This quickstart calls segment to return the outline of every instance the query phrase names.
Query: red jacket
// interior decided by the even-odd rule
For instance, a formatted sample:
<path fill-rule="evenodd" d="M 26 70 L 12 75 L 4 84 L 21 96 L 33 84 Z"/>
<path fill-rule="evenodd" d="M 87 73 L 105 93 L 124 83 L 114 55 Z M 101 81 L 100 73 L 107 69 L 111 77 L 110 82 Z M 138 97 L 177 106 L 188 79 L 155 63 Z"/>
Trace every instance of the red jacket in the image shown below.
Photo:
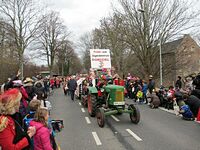
<path fill-rule="evenodd" d="M 15 125 L 14 121 L 11 117 L 7 116 L 5 117 L 3 117 L 8 119 L 7 121 L 3 121 L 2 117 L 1 119 L 0 130 L 0 146 L 2 149 L 3 150 L 20 150 L 28 146 L 29 144 L 27 138 L 25 138 L 25 137 L 18 142 L 19 143 L 13 144 L 13 140 L 15 136 L 16 132 L 15 134 Z"/>

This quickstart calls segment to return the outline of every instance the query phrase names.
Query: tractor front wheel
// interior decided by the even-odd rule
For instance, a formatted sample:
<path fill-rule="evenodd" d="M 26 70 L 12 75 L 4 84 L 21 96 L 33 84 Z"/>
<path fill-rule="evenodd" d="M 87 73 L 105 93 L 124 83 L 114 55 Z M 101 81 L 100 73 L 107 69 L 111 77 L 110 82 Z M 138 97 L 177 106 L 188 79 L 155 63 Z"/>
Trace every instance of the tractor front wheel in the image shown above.
<path fill-rule="evenodd" d="M 128 108 L 130 110 L 132 110 L 132 113 L 130 113 L 130 118 L 132 123 L 137 124 L 139 123 L 140 119 L 140 112 L 138 107 L 132 104 L 130 104 Z"/>
<path fill-rule="evenodd" d="M 105 119 L 104 110 L 102 108 L 98 108 L 100 109 L 97 109 L 96 115 L 98 126 L 99 124 L 99 127 L 103 128 L 105 124 Z"/>

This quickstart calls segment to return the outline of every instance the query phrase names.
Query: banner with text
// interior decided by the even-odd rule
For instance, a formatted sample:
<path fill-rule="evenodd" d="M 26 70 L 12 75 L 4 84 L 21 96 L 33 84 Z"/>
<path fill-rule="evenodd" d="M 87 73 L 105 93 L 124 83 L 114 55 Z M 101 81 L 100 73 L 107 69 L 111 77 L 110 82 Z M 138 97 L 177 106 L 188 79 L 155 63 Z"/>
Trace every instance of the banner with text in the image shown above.
<path fill-rule="evenodd" d="M 110 54 L 110 50 L 108 49 L 90 49 L 90 54 L 91 64 L 91 68 L 98 69 L 107 68 L 111 68 L 111 63 Z"/>

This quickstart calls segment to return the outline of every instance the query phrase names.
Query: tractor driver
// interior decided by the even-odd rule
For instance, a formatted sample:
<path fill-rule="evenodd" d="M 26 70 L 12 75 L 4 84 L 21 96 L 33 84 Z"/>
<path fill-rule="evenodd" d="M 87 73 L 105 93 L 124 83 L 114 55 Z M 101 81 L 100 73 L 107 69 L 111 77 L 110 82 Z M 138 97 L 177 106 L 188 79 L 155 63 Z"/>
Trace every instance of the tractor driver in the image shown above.
<path fill-rule="evenodd" d="M 108 85 L 107 84 L 106 76 L 105 75 L 101 75 L 99 82 L 97 83 L 97 87 L 100 89 L 104 86 Z"/>

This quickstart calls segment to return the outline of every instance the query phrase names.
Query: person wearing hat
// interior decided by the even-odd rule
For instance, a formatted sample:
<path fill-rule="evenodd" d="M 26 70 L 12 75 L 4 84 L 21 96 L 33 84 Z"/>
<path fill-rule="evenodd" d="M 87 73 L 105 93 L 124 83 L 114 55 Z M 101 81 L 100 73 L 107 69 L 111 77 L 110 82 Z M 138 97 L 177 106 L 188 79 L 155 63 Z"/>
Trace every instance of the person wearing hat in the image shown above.
<path fill-rule="evenodd" d="M 10 77 L 6 83 L 5 83 L 3 91 L 4 90 L 5 91 L 11 88 L 13 88 L 13 82 L 14 80 L 18 80 L 21 73 L 22 72 L 18 71 L 17 75 L 16 75 L 11 78 Z"/>
<path fill-rule="evenodd" d="M 22 129 L 22 121 L 20 118 L 20 114 L 18 113 L 20 105 L 20 101 L 22 97 L 22 95 L 19 90 L 14 88 L 7 91 L 0 96 L 0 146 L 2 149 L 3 150 L 26 150 L 30 149 L 30 138 L 32 138 L 35 133 L 35 127 L 30 127 L 27 132 Z"/>
<path fill-rule="evenodd" d="M 31 78 L 27 77 L 24 81 L 24 87 L 28 95 L 28 99 L 29 101 L 33 99 L 33 98 L 36 94 L 35 91 L 35 87 L 33 85 L 33 80 Z"/>
<path fill-rule="evenodd" d="M 151 95 L 153 91 L 154 88 L 155 90 L 155 81 L 153 80 L 153 76 L 151 74 L 149 77 L 149 81 L 148 88 Z"/>

